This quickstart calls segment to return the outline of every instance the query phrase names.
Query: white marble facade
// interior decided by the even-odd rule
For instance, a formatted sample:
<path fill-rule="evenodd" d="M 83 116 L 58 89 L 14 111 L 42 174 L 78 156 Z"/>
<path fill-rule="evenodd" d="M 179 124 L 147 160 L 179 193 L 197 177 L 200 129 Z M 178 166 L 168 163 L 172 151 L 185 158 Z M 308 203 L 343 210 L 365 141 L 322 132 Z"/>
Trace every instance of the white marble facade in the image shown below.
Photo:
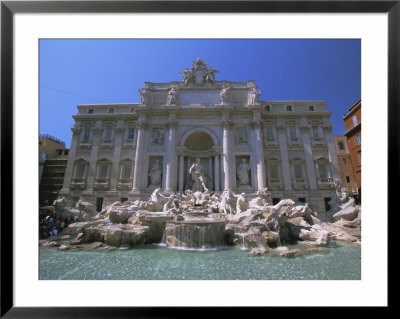
<path fill-rule="evenodd" d="M 124 104 L 78 105 L 78 112 L 74 117 L 75 121 L 64 183 L 60 196 L 66 196 L 73 200 L 84 199 L 94 203 L 99 201 L 105 204 L 118 200 L 146 199 L 154 189 L 160 187 L 167 193 L 181 192 L 204 184 L 210 191 L 225 191 L 244 192 L 250 195 L 267 186 L 275 200 L 286 198 L 307 201 L 317 211 L 325 211 L 325 204 L 335 193 L 333 181 L 339 177 L 338 166 L 330 119 L 331 112 L 326 111 L 326 101 L 259 101 L 260 92 L 253 81 L 236 82 L 215 80 L 215 75 L 218 71 L 200 59 L 194 60 L 191 67 L 181 71 L 182 80 L 165 83 L 145 83 L 145 87 L 140 90 L 140 103 Z M 202 173 L 202 183 L 189 172 L 194 163 L 200 164 Z"/>

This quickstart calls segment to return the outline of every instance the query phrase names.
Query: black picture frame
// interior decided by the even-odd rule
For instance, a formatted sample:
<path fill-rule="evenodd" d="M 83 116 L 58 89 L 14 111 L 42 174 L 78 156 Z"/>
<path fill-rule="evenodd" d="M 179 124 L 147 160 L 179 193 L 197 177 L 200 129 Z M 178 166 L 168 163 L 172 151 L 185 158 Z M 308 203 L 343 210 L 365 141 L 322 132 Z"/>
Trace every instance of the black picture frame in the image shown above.
<path fill-rule="evenodd" d="M 261 12 L 297 13 L 301 12 L 314 13 L 388 13 L 388 113 L 388 166 L 390 173 L 388 177 L 388 211 L 394 210 L 390 200 L 396 196 L 394 184 L 398 180 L 399 148 L 399 126 L 397 122 L 399 118 L 400 93 L 400 57 L 399 53 L 400 43 L 400 1 L 282 1 L 275 1 L 1 1 L 1 184 L 0 188 L 1 218 L 1 317 L 10 318 L 164 318 L 191 317 L 194 313 L 202 315 L 206 312 L 216 316 L 226 316 L 226 310 L 222 307 L 210 309 L 206 307 L 194 310 L 190 307 L 159 307 L 149 308 L 139 307 L 135 308 L 127 307 L 118 308 L 112 307 L 14 307 L 13 300 L 13 221 L 12 217 L 13 207 L 13 170 L 13 30 L 13 17 L 15 13 L 104 13 L 133 12 L 137 13 L 154 12 L 182 13 L 199 12 L 211 13 L 236 12 L 256 13 Z M 290 307 L 297 314 L 308 311 L 305 307 Z M 242 308 L 243 312 L 250 311 Z M 239 312 L 235 311 L 234 317 Z M 388 303 L 390 309 L 390 297 Z"/>

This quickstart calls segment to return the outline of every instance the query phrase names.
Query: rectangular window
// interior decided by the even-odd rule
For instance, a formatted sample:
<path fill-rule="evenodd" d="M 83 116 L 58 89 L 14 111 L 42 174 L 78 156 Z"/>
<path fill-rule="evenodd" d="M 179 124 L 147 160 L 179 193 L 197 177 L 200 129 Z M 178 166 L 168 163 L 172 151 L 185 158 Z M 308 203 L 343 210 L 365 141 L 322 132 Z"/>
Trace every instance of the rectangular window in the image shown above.
<path fill-rule="evenodd" d="M 358 122 L 356 116 L 353 116 L 352 118 L 354 127 L 357 126 Z"/>
<path fill-rule="evenodd" d="M 110 141 L 112 137 L 112 132 L 113 132 L 112 128 L 107 127 L 105 131 L 105 135 L 104 140 L 106 141 Z"/>
<path fill-rule="evenodd" d="M 94 112 L 94 110 L 92 109 L 88 109 L 88 114 L 93 114 Z"/>
<path fill-rule="evenodd" d="M 125 179 L 130 179 L 131 173 L 131 165 L 124 165 L 123 167 L 123 171 L 122 178 Z"/>
<path fill-rule="evenodd" d="M 83 164 L 78 164 L 76 170 L 76 178 L 78 179 L 82 179 L 84 175 L 85 167 L 85 165 Z"/>
<path fill-rule="evenodd" d="M 355 142 L 356 146 L 362 145 L 361 144 L 361 136 L 362 135 L 359 134 L 355 135 Z"/>
<path fill-rule="evenodd" d="M 273 128 L 271 126 L 267 126 L 266 129 L 266 135 L 267 139 L 271 139 L 270 140 L 274 139 L 274 135 Z"/>
<path fill-rule="evenodd" d="M 107 178 L 108 168 L 108 164 L 100 164 L 99 169 L 99 174 L 98 178 L 101 179 L 105 179 Z"/>
<path fill-rule="evenodd" d="M 298 198 L 298 201 L 302 203 L 305 203 L 306 202 L 306 198 L 300 197 L 302 198 Z"/>
<path fill-rule="evenodd" d="M 291 112 L 293 111 L 292 105 L 287 105 L 286 107 L 286 111 Z"/>
<path fill-rule="evenodd" d="M 349 183 L 350 183 L 350 177 L 348 176 L 346 176 L 346 182 Z"/>
<path fill-rule="evenodd" d="M 344 143 L 343 142 L 339 142 L 338 144 L 339 150 L 345 150 Z"/>
<path fill-rule="evenodd" d="M 320 138 L 319 129 L 317 126 L 313 126 L 312 128 L 312 132 L 313 132 L 314 139 L 318 139 Z"/>
<path fill-rule="evenodd" d="M 127 139 L 129 140 L 133 140 L 134 136 L 135 130 L 134 128 L 128 128 L 128 134 Z"/>
<path fill-rule="evenodd" d="M 291 139 L 297 139 L 297 134 L 296 127 L 294 126 L 290 126 L 289 129 L 289 135 Z"/>
<path fill-rule="evenodd" d="M 126 202 L 128 199 L 129 198 L 121 198 L 120 202 L 121 200 L 121 204 L 122 203 Z"/>
<path fill-rule="evenodd" d="M 301 165 L 294 165 L 294 171 L 296 180 L 297 179 L 303 179 L 303 171 Z"/>
<path fill-rule="evenodd" d="M 272 164 L 271 166 L 270 164 L 270 177 L 271 181 L 277 181 L 279 179 L 278 170 L 278 166 L 276 164 Z"/>
<path fill-rule="evenodd" d="M 114 108 L 109 108 L 108 111 L 108 113 L 114 113 Z"/>
<path fill-rule="evenodd" d="M 326 164 L 318 164 L 319 171 L 319 175 L 321 179 L 325 179 L 328 178 L 327 169 L 327 168 Z"/>
<path fill-rule="evenodd" d="M 361 152 L 357 152 L 359 153 L 356 155 L 358 155 L 358 159 L 361 166 Z"/>
<path fill-rule="evenodd" d="M 90 137 L 91 129 L 87 127 L 87 128 L 84 129 L 84 133 L 83 138 L 84 141 L 88 141 Z"/>
<path fill-rule="evenodd" d="M 314 111 L 315 110 L 314 106 L 309 106 L 309 111 Z"/>
<path fill-rule="evenodd" d="M 265 111 L 270 112 L 271 108 L 271 107 L 272 106 L 268 105 L 266 106 L 265 107 Z"/>

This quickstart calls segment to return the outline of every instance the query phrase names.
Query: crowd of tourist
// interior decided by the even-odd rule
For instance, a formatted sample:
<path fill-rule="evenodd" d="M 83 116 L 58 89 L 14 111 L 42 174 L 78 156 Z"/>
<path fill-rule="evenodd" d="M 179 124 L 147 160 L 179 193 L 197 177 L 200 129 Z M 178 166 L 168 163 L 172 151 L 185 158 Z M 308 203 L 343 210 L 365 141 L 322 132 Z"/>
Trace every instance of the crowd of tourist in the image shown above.
<path fill-rule="evenodd" d="M 75 222 L 73 216 L 64 218 L 60 217 L 57 217 L 57 215 L 53 213 L 51 213 L 48 215 L 40 221 L 39 226 L 39 235 L 40 239 L 47 239 L 48 237 L 55 236 L 59 233 L 66 227 L 70 224 Z"/>

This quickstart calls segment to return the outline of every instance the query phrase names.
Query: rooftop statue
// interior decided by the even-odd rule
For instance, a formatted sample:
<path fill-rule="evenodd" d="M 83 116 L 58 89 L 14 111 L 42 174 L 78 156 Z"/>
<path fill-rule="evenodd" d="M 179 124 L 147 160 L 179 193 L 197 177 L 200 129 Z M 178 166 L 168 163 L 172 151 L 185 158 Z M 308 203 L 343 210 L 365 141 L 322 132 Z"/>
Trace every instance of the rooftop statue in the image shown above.
<path fill-rule="evenodd" d="M 212 85 L 215 81 L 215 73 L 219 72 L 218 70 L 211 67 L 208 67 L 206 61 L 202 60 L 199 58 L 192 62 L 191 69 L 186 68 L 180 72 L 183 77 L 183 81 L 185 86 L 191 83 L 197 84 L 198 85 L 202 85 L 206 83 L 211 83 Z"/>
<path fill-rule="evenodd" d="M 260 94 L 261 96 L 261 91 L 259 90 L 258 89 L 256 85 L 253 85 L 250 92 L 250 98 L 249 105 L 254 105 L 259 103 L 258 101 Z"/>

